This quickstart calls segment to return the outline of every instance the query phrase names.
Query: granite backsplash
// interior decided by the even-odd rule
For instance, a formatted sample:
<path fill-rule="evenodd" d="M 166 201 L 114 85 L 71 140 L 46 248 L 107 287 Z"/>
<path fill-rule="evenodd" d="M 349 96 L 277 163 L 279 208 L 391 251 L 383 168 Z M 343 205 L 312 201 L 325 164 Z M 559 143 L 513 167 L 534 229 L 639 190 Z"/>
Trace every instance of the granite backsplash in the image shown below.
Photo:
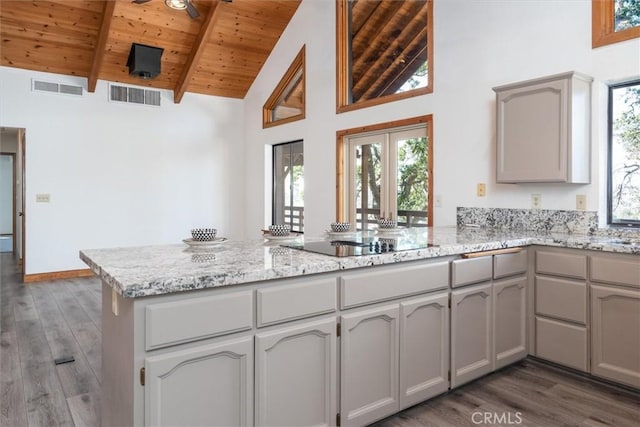
<path fill-rule="evenodd" d="M 490 228 L 517 230 L 527 230 L 539 232 L 558 232 L 576 234 L 595 234 L 598 229 L 598 216 L 596 211 L 589 211 L 552 210 L 536 209 L 481 208 L 464 207 L 457 207 L 457 226 L 474 226 Z"/>

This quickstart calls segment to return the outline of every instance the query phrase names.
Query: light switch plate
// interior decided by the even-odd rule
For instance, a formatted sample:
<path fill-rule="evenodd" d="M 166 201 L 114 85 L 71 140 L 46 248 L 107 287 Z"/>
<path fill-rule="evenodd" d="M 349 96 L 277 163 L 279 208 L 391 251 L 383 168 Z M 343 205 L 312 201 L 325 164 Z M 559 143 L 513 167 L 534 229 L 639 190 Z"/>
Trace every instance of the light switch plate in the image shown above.
<path fill-rule="evenodd" d="M 44 194 L 36 194 L 36 202 L 39 203 L 49 203 L 50 201 L 50 194 L 46 193 L 42 193 Z"/>
<path fill-rule="evenodd" d="M 486 187 L 485 183 L 478 183 L 477 186 L 477 196 L 480 197 L 484 197 L 486 194 Z"/>
<path fill-rule="evenodd" d="M 581 195 L 576 195 L 576 209 L 579 210 L 586 210 L 586 195 L 580 194 Z"/>
<path fill-rule="evenodd" d="M 442 199 L 441 195 L 435 195 L 434 202 L 435 207 L 439 208 L 442 207 Z"/>

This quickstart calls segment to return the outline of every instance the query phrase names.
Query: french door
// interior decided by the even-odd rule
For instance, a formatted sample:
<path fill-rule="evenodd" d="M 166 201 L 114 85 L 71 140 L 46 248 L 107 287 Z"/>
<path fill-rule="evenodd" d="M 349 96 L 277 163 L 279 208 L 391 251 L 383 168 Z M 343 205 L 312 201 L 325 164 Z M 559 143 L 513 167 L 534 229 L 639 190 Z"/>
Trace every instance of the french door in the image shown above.
<path fill-rule="evenodd" d="M 427 136 L 427 129 L 425 124 L 420 125 L 352 136 L 347 139 L 346 172 L 347 187 L 346 196 L 347 217 L 358 230 L 376 229 L 378 217 L 397 219 L 398 226 L 411 227 L 424 227 L 428 225 L 429 187 L 430 176 L 429 165 L 430 149 Z"/>

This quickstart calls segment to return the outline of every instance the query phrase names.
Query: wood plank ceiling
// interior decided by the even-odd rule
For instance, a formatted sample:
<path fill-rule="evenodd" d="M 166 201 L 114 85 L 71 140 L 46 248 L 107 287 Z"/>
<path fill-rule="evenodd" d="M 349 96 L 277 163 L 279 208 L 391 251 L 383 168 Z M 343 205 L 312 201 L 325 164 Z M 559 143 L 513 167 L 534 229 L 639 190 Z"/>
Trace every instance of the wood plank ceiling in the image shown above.
<path fill-rule="evenodd" d="M 300 0 L 234 0 L 230 2 L 215 0 L 192 0 L 201 16 L 192 20 L 184 10 L 173 10 L 166 7 L 163 0 L 153 0 L 140 4 L 127 0 L 54 0 L 50 1 L 0 0 L 0 65 L 59 74 L 87 77 L 89 90 L 95 90 L 96 79 L 173 90 L 175 102 L 180 102 L 184 93 L 189 92 L 233 98 L 243 98 L 299 5 Z M 164 48 L 161 64 L 161 74 L 154 79 L 143 80 L 130 75 L 126 63 L 133 42 Z"/>

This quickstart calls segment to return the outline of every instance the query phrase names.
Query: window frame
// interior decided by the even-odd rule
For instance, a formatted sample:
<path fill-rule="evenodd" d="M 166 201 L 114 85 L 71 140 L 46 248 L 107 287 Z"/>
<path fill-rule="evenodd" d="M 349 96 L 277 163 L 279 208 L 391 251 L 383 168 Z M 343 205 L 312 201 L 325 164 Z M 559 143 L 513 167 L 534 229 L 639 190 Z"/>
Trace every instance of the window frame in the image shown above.
<path fill-rule="evenodd" d="M 276 203 L 275 199 L 276 193 L 276 148 L 286 145 L 290 147 L 294 144 L 301 143 L 303 148 L 303 156 L 304 154 L 304 139 L 298 139 L 282 143 L 274 144 L 271 147 L 272 158 L 271 161 L 272 165 L 271 170 L 271 175 L 272 179 L 271 186 L 271 224 L 277 224 L 276 219 Z M 294 230 L 300 234 L 304 234 L 304 220 L 301 224 L 301 230 Z M 285 221 L 284 224 L 290 224 L 293 232 L 293 224 Z M 291 195 L 293 198 L 293 191 L 291 191 Z M 293 185 L 293 178 L 290 183 Z M 304 212 L 304 203 L 303 205 L 303 214 Z M 286 206 L 286 200 L 285 202 L 285 208 Z"/>
<path fill-rule="evenodd" d="M 635 228 L 640 228 L 640 220 L 613 221 L 613 215 L 612 205 L 613 199 L 613 174 L 612 154 L 613 144 L 613 93 L 615 89 L 640 85 L 640 78 L 608 85 L 608 101 L 607 124 L 607 203 L 607 225 L 614 227 Z"/>
<path fill-rule="evenodd" d="M 428 143 L 427 152 L 427 164 L 428 182 L 427 189 L 428 193 L 427 212 L 427 227 L 433 227 L 433 214 L 434 200 L 433 187 L 434 177 L 433 154 L 433 115 L 430 114 L 406 119 L 364 126 L 336 131 L 336 219 L 339 221 L 348 221 L 348 193 L 352 190 L 348 188 L 349 178 L 346 172 L 350 169 L 347 165 L 349 158 L 347 151 L 349 148 L 349 137 L 374 132 L 398 130 L 401 128 L 413 126 L 422 124 L 426 125 L 426 135 Z"/>
<path fill-rule="evenodd" d="M 602 47 L 607 45 L 640 37 L 640 26 L 626 29 L 619 31 L 615 31 L 615 0 L 592 0 L 592 48 Z"/>
<path fill-rule="evenodd" d="M 301 49 L 294 59 L 276 87 L 263 106 L 263 128 L 267 128 L 304 119 L 306 116 L 306 62 L 305 55 L 306 45 L 303 45 Z M 300 69 L 302 70 L 301 82 L 302 86 L 302 102 L 301 113 L 293 116 L 278 120 L 273 120 L 273 112 L 277 106 L 278 102 L 289 86 Z"/>
<path fill-rule="evenodd" d="M 350 84 L 349 79 L 350 73 L 347 69 L 350 64 L 349 46 L 350 42 L 348 35 L 349 13 L 349 9 L 347 6 L 348 0 L 335 0 L 336 6 L 336 51 L 337 55 L 336 62 L 336 112 L 341 113 L 382 104 L 399 100 L 427 94 L 433 92 L 434 59 L 433 38 L 433 0 L 427 0 L 427 51 L 428 71 L 427 86 L 423 88 L 414 89 L 399 93 L 353 103 L 349 103 L 350 93 Z"/>

